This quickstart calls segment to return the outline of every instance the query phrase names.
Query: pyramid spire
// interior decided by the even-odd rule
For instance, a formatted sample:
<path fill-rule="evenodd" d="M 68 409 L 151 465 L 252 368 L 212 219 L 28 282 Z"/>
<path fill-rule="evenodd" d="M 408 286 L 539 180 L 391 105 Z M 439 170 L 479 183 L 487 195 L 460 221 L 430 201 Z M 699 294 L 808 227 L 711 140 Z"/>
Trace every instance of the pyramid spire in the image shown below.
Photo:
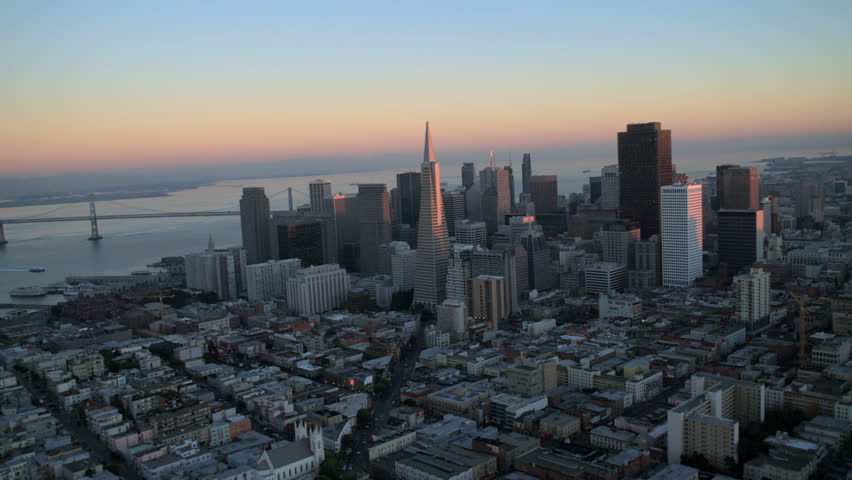
<path fill-rule="evenodd" d="M 208 251 L 212 253 L 213 252 L 215 251 L 215 245 L 212 237 L 212 233 L 209 234 L 208 245 Z"/>
<path fill-rule="evenodd" d="M 425 139 L 424 154 L 424 163 L 433 163 L 436 161 L 433 148 L 429 123 L 427 120 L 426 125 Z"/>

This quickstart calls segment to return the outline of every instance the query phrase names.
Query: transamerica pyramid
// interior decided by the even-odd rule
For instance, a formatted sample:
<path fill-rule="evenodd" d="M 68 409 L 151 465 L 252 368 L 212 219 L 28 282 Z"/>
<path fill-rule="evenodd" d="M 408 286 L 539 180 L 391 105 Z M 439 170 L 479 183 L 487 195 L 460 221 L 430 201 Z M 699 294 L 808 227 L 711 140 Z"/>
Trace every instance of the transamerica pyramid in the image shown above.
<path fill-rule="evenodd" d="M 431 311 L 446 298 L 446 278 L 448 265 L 449 243 L 440 186 L 440 168 L 435 159 L 429 124 L 427 121 L 425 137 L 424 158 L 421 167 L 421 184 L 420 213 L 417 231 L 417 238 L 415 284 L 413 304 L 421 304 Z"/>

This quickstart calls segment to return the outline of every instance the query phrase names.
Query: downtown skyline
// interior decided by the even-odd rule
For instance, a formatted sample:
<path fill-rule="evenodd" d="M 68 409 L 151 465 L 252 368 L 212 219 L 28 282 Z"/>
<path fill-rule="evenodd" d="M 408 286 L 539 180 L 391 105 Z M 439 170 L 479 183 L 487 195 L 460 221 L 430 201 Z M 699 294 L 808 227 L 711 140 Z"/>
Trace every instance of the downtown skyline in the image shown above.
<path fill-rule="evenodd" d="M 612 145 L 615 131 L 626 123 L 660 120 L 675 130 L 683 148 L 704 151 L 708 169 L 715 167 L 712 146 L 745 143 L 757 156 L 784 152 L 792 139 L 825 139 L 812 153 L 834 149 L 844 154 L 852 145 L 852 88 L 844 80 L 852 72 L 846 58 L 852 40 L 839 11 L 851 8 L 842 2 L 823 8 L 793 4 L 772 4 L 771 15 L 756 6 L 723 5 L 710 8 L 669 4 L 647 8 L 621 3 L 618 17 L 592 7 L 489 10 L 473 3 L 460 9 L 442 3 L 391 11 L 375 6 L 313 8 L 266 5 L 240 9 L 204 4 L 138 6 L 126 4 L 55 5 L 48 9 L 14 1 L 0 6 L 0 52 L 6 60 L 5 85 L 0 91 L 0 176 L 56 172 L 224 165 L 255 161 L 351 158 L 393 167 L 400 152 L 412 152 L 423 117 L 440 126 L 443 151 L 464 154 L 486 151 L 511 152 L 520 164 L 520 152 L 546 150 L 558 152 Z"/>

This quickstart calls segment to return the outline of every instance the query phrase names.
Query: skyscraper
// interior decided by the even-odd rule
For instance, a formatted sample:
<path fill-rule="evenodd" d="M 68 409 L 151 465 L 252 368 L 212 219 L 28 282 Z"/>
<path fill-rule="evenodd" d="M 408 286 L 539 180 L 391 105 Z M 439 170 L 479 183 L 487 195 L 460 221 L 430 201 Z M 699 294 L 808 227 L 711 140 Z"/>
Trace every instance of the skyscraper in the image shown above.
<path fill-rule="evenodd" d="M 499 330 L 507 317 L 507 309 L 505 296 L 504 279 L 502 276 L 480 275 L 472 279 L 472 314 L 475 322 L 484 322 L 488 324 L 492 330 Z"/>
<path fill-rule="evenodd" d="M 445 221 L 447 225 L 448 235 L 453 236 L 455 233 L 455 221 L 465 219 L 465 198 L 463 193 L 455 190 L 453 191 L 442 191 L 442 198 L 444 206 L 445 216 Z"/>
<path fill-rule="evenodd" d="M 295 258 L 299 258 L 304 266 L 319 265 L 325 264 L 328 257 L 332 252 L 325 252 L 323 247 L 327 244 L 324 240 L 324 225 L 320 220 L 313 218 L 306 218 L 294 212 L 285 211 L 281 212 L 276 211 L 270 222 L 271 227 L 272 257 L 280 260 Z M 337 251 L 333 252 L 336 258 Z"/>
<path fill-rule="evenodd" d="M 531 167 L 531 153 L 524 153 L 522 163 L 522 193 L 530 193 L 529 186 L 529 180 L 532 174 Z"/>
<path fill-rule="evenodd" d="M 639 221 L 643 240 L 660 232 L 660 187 L 670 185 L 672 181 L 671 148 L 671 130 L 661 130 L 661 124 L 657 122 L 641 124 L 628 124 L 626 132 L 618 132 L 619 205 L 622 217 Z"/>
<path fill-rule="evenodd" d="M 239 203 L 240 209 L 241 230 L 243 247 L 246 251 L 246 260 L 248 264 L 263 263 L 271 258 L 269 222 L 270 216 L 270 207 L 269 200 L 265 194 L 264 187 L 245 187 Z"/>
<path fill-rule="evenodd" d="M 486 247 L 487 238 L 486 231 L 486 227 L 484 222 L 478 222 L 465 219 L 455 221 L 455 243 L 460 244 L 464 244 L 477 245 L 482 247 Z"/>
<path fill-rule="evenodd" d="M 447 278 L 447 299 L 460 301 L 464 303 L 470 312 L 470 284 L 472 273 L 472 256 L 475 246 L 468 244 L 457 244 L 452 245 L 451 254 L 449 260 Z"/>
<path fill-rule="evenodd" d="M 462 176 L 462 184 L 465 189 L 469 189 L 471 187 L 475 184 L 475 180 L 476 172 L 474 163 L 463 163 L 461 168 Z"/>
<path fill-rule="evenodd" d="M 428 121 L 426 127 L 424 151 L 424 159 L 421 165 L 421 184 L 420 217 L 418 224 L 417 237 L 416 273 L 413 303 L 423 305 L 431 311 L 446 298 L 446 280 L 449 251 L 449 244 L 440 185 L 440 167 L 435 158 Z"/>
<path fill-rule="evenodd" d="M 717 177 L 717 196 L 719 204 L 719 209 L 742 210 L 760 210 L 759 193 L 759 176 L 757 168 L 744 168 L 737 165 L 721 165 L 716 167 Z"/>
<path fill-rule="evenodd" d="M 601 228 L 601 240 L 604 262 L 612 262 L 624 265 L 627 269 L 634 267 L 633 256 L 633 244 L 641 238 L 640 228 L 638 222 L 628 221 L 620 221 L 606 224 Z"/>
<path fill-rule="evenodd" d="M 310 207 L 313 212 L 325 212 L 328 205 L 325 200 L 331 195 L 331 182 L 321 179 L 317 179 L 309 184 Z"/>
<path fill-rule="evenodd" d="M 557 213 L 558 209 L 557 175 L 538 175 L 529 177 L 530 200 L 535 204 L 535 212 L 539 214 Z"/>
<path fill-rule="evenodd" d="M 703 239 L 702 196 L 701 185 L 673 185 L 661 187 L 662 230 L 661 234 L 662 248 L 662 281 L 664 286 L 683 287 L 690 287 L 694 280 L 701 277 L 703 273 L 702 257 Z"/>
<path fill-rule="evenodd" d="M 719 261 L 727 265 L 729 274 L 733 274 L 763 258 L 764 229 L 764 211 L 747 209 L 735 210 L 723 210 L 718 211 L 718 244 Z"/>
<path fill-rule="evenodd" d="M 602 195 L 602 176 L 593 176 L 589 178 L 589 203 L 593 205 L 597 204 L 600 202 Z"/>
<path fill-rule="evenodd" d="M 503 167 L 504 170 L 508 172 L 509 186 L 510 208 L 512 210 L 514 210 L 516 203 L 515 188 L 515 184 L 513 172 L 513 169 L 511 165 L 508 165 Z"/>
<path fill-rule="evenodd" d="M 814 222 L 822 223 L 824 219 L 824 195 L 822 183 L 814 180 L 804 180 L 800 182 L 799 195 L 797 206 L 797 217 L 811 217 Z"/>
<path fill-rule="evenodd" d="M 601 171 L 602 186 L 601 197 L 601 208 L 614 210 L 619 208 L 619 190 L 620 192 L 618 165 L 610 165 L 602 168 Z"/>
<path fill-rule="evenodd" d="M 380 274 L 379 245 L 391 242 L 391 219 L 389 195 L 385 184 L 359 184 L 358 189 L 358 197 L 360 245 L 360 272 L 364 277 Z"/>
<path fill-rule="evenodd" d="M 399 198 L 399 223 L 410 225 L 412 228 L 416 228 L 419 216 L 420 206 L 421 178 L 421 173 L 412 171 L 397 174 L 397 187 Z"/>
<path fill-rule="evenodd" d="M 496 167 L 494 163 L 493 152 L 491 152 L 491 165 L 480 171 L 480 180 L 479 184 L 481 191 L 481 217 L 486 224 L 489 235 L 496 232 L 498 225 L 502 223 L 502 215 L 507 212 L 511 211 L 509 174 L 506 170 Z"/>

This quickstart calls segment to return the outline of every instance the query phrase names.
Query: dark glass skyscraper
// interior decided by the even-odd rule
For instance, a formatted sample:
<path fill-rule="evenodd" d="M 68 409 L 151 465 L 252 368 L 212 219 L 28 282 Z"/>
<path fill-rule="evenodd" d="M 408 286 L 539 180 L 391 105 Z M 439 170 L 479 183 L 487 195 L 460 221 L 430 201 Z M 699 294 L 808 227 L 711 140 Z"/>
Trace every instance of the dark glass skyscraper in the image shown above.
<path fill-rule="evenodd" d="M 371 276 L 379 273 L 379 245 L 390 242 L 392 238 L 391 231 L 391 217 L 389 196 L 386 184 L 359 184 L 358 189 L 358 205 L 360 257 L 360 272 L 365 276 Z"/>
<path fill-rule="evenodd" d="M 542 214 L 555 213 L 558 209 L 557 175 L 536 175 L 529 178 L 530 199 L 535 205 L 535 210 L 536 214 Z"/>
<path fill-rule="evenodd" d="M 397 187 L 399 198 L 399 223 L 407 224 L 416 229 L 416 226 L 419 218 L 420 206 L 421 176 L 421 172 L 413 172 L 397 173 Z"/>
<path fill-rule="evenodd" d="M 243 247 L 246 251 L 246 263 L 250 265 L 267 261 L 271 258 L 269 222 L 270 218 L 270 204 L 263 187 L 245 187 L 239 203 L 242 241 Z"/>
<path fill-rule="evenodd" d="M 672 184 L 671 143 L 671 130 L 662 130 L 659 122 L 641 124 L 628 124 L 626 132 L 618 132 L 618 163 L 620 174 L 620 202 L 622 218 L 628 218 L 640 222 L 643 239 L 660 233 L 660 187 Z"/>
<path fill-rule="evenodd" d="M 509 182 L 510 207 L 513 211 L 516 203 L 515 190 L 515 184 L 513 172 L 513 169 L 511 165 L 502 167 L 508 172 Z"/>
<path fill-rule="evenodd" d="M 531 153 L 524 153 L 522 163 L 522 193 L 530 193 L 529 186 L 529 180 L 532 174 L 531 169 Z"/>
<path fill-rule="evenodd" d="M 716 167 L 717 179 L 717 195 L 720 209 L 735 210 L 760 210 L 759 191 L 759 174 L 757 168 L 744 168 L 737 165 L 721 165 Z"/>
<path fill-rule="evenodd" d="M 476 172 L 475 163 L 464 163 L 462 166 L 462 184 L 466 190 L 467 189 L 474 185 L 475 181 Z"/>

